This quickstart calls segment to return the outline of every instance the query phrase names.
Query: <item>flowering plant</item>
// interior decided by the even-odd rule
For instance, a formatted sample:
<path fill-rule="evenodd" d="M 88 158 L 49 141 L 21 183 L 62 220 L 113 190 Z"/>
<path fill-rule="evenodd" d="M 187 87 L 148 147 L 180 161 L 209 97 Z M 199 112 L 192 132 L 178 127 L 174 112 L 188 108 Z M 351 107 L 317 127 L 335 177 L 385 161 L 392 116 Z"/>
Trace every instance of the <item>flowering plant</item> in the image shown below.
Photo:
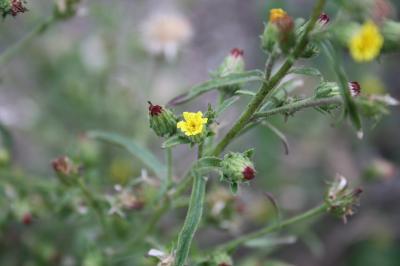
<path fill-rule="evenodd" d="M 317 206 L 287 219 L 282 219 L 278 202 L 271 194 L 265 193 L 273 206 L 276 222 L 245 234 L 235 234 L 230 240 L 202 249 L 196 248 L 196 233 L 205 220 L 207 225 L 212 224 L 229 231 L 237 233 L 236 221 L 243 211 L 240 195 L 244 187 L 269 174 L 259 170 L 256 160 L 258 149 L 236 150 L 229 145 L 253 128 L 266 127 L 282 140 L 288 154 L 288 144 L 284 134 L 268 120 L 272 117 L 281 115 L 286 119 L 304 109 L 312 109 L 334 117 L 340 114 L 341 119 L 351 125 L 357 138 L 363 138 L 366 121 L 370 118 L 375 124 L 384 115 L 389 114 L 389 106 L 398 105 L 398 101 L 389 95 L 366 94 L 358 81 L 349 78 L 341 61 L 341 46 L 345 47 L 356 64 L 375 60 L 385 53 L 400 50 L 400 27 L 398 22 L 366 19 L 362 24 L 356 21 L 334 20 L 325 12 L 326 0 L 316 0 L 309 19 L 294 18 L 286 11 L 280 8 L 271 9 L 261 36 L 260 46 L 266 58 L 265 69 L 246 70 L 244 49 L 233 48 L 212 74 L 210 80 L 195 86 L 162 105 L 148 101 L 148 132 L 152 131 L 162 142 L 161 147 L 165 152 L 165 163 L 161 162 L 155 154 L 130 138 L 103 131 L 88 131 L 79 144 L 82 156 L 72 159 L 64 155 L 52 161 L 51 165 L 59 183 L 39 184 L 53 191 L 49 197 L 63 203 L 59 209 L 51 211 L 63 213 L 70 211 L 72 205 L 82 215 L 92 211 L 99 225 L 90 237 L 97 240 L 102 247 L 88 254 L 85 265 L 119 264 L 112 260 L 123 253 L 142 258 L 134 261 L 145 265 L 156 264 L 161 266 L 208 265 L 233 266 L 235 251 L 240 247 L 261 239 L 267 235 L 324 214 L 329 213 L 345 222 L 354 213 L 362 192 L 361 188 L 351 188 L 347 179 L 339 174 L 327 186 L 326 193 Z M 143 170 L 139 178 L 98 192 L 86 178 L 92 174 L 89 170 L 99 153 L 98 143 L 93 140 L 103 140 L 123 147 L 142 162 L 148 170 Z M 150 54 L 165 57 L 169 63 L 176 58 L 178 50 L 192 35 L 192 28 L 185 24 L 185 19 L 175 17 L 171 20 L 167 17 L 154 17 L 157 26 L 145 24 L 144 39 Z M 0 65 L 9 60 L 35 36 L 41 34 L 54 22 L 73 17 L 77 12 L 79 0 L 60 0 L 55 3 L 52 16 L 41 24 L 26 38 L 0 56 Z M 184 208 L 186 218 L 178 217 L 179 231 L 168 234 L 168 243 L 158 243 L 160 222 L 163 217 L 178 208 Z M 197 155 L 184 177 L 174 179 L 177 163 L 173 159 L 173 151 L 179 146 L 187 146 Z M 15 201 L 13 212 L 26 226 L 35 223 L 36 215 L 28 210 L 29 201 L 18 198 L 10 188 L 4 188 L 9 199 Z M 28 10 L 25 1 L 15 0 L 1 0 L 0 7 L 3 17 L 20 15 Z M 189 107 L 181 114 L 175 110 L 213 90 L 218 96 L 218 100 L 200 108 Z M 298 91 L 291 78 L 298 75 L 311 77 L 318 83 L 308 90 L 309 97 Z M 239 116 L 235 117 L 232 124 L 224 125 L 224 112 L 238 103 L 239 98 L 248 102 Z M 334 78 L 315 67 L 304 67 L 297 63 L 301 60 L 308 60 L 318 57 L 331 67 Z M 116 162 L 111 169 L 111 174 L 123 171 L 125 162 Z M 0 165 L 10 160 L 6 150 L 0 150 Z M 73 194 L 73 199 L 61 196 L 64 192 Z M 176 32 L 176 25 L 181 28 L 182 32 Z M 248 84 L 256 85 L 254 90 Z M 210 183 L 217 184 L 210 189 Z M 132 238 L 125 237 L 134 233 Z"/>

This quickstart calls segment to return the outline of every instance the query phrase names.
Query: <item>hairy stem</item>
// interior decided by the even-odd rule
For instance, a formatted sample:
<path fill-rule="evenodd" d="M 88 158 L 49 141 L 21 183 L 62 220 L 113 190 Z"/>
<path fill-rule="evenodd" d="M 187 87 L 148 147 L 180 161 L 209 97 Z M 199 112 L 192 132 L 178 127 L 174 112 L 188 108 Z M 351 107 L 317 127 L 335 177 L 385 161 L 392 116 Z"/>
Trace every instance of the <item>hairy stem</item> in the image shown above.
<path fill-rule="evenodd" d="M 263 112 L 259 112 L 254 114 L 252 118 L 253 119 L 265 118 L 276 114 L 283 113 L 283 114 L 288 113 L 293 113 L 302 109 L 310 107 L 316 107 L 328 105 L 333 104 L 342 104 L 342 98 L 339 96 L 333 96 L 335 97 L 323 98 L 320 99 L 310 98 L 302 100 L 276 108 Z"/>
<path fill-rule="evenodd" d="M 322 10 L 326 0 L 318 0 L 311 17 L 302 36 L 293 51 L 293 52 L 286 60 L 275 75 L 269 80 L 264 82 L 261 88 L 248 105 L 246 109 L 242 114 L 238 120 L 233 126 L 230 130 L 225 136 L 217 145 L 211 154 L 217 157 L 225 148 L 237 135 L 241 130 L 248 122 L 251 117 L 258 109 L 266 97 L 275 87 L 282 79 L 287 73 L 293 65 L 295 60 L 302 54 L 308 43 L 308 35 L 313 28 Z"/>
<path fill-rule="evenodd" d="M 98 217 L 100 223 L 105 233 L 107 230 L 106 222 L 105 220 L 100 206 L 90 190 L 88 189 L 87 188 L 82 178 L 78 179 L 78 183 L 79 187 L 87 201 L 88 201 L 88 203 L 93 209 Z"/>
<path fill-rule="evenodd" d="M 296 223 L 304 221 L 316 216 L 323 214 L 327 208 L 326 204 L 322 204 L 318 206 L 303 213 L 286 220 L 280 223 L 275 224 L 245 235 L 226 243 L 216 248 L 218 250 L 224 251 L 231 252 L 236 248 L 242 244 L 250 240 L 254 239 L 259 238 L 265 235 Z"/>

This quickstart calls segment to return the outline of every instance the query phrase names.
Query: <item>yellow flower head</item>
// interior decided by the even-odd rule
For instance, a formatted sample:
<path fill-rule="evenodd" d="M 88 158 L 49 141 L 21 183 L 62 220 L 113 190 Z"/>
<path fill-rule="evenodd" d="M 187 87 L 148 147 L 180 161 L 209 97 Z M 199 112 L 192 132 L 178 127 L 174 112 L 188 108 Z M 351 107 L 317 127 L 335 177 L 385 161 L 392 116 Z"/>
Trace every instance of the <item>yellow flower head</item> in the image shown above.
<path fill-rule="evenodd" d="M 203 118 L 203 113 L 199 111 L 199 112 L 195 113 L 191 112 L 183 112 L 183 116 L 185 121 L 181 121 L 177 123 L 177 128 L 182 130 L 181 131 L 187 136 L 194 136 L 202 133 L 204 128 L 204 124 L 206 124 L 208 120 L 207 118 Z"/>
<path fill-rule="evenodd" d="M 287 14 L 284 10 L 280 8 L 275 8 L 277 9 L 271 9 L 270 12 L 269 21 L 272 23 L 276 22 L 283 18 L 287 16 Z"/>
<path fill-rule="evenodd" d="M 374 59 L 378 56 L 383 45 L 384 41 L 383 37 L 379 31 L 378 27 L 371 21 L 367 21 L 361 28 L 358 33 L 355 34 L 351 39 L 349 43 L 350 52 L 354 60 L 358 62 L 365 62 L 370 61 Z"/>

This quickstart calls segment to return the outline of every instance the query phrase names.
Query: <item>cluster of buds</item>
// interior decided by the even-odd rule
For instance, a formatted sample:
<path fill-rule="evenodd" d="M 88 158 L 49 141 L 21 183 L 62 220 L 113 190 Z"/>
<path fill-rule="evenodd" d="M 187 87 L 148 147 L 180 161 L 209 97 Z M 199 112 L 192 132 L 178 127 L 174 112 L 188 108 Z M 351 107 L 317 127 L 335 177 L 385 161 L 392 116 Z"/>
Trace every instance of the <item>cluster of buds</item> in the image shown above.
<path fill-rule="evenodd" d="M 54 12 L 55 16 L 59 18 L 66 19 L 71 17 L 75 15 L 77 11 L 78 7 L 79 4 L 81 0 L 56 0 Z"/>
<path fill-rule="evenodd" d="M 177 130 L 177 119 L 175 115 L 170 110 L 159 105 L 154 105 L 150 102 L 148 102 L 149 104 L 149 116 L 150 126 L 158 136 L 162 137 L 167 136 L 171 136 L 175 134 Z"/>
<path fill-rule="evenodd" d="M 252 180 L 255 176 L 256 172 L 253 164 L 251 160 L 251 155 L 252 157 L 253 150 L 249 150 L 244 153 L 237 153 L 231 152 L 225 155 L 221 163 L 221 170 L 222 172 L 221 179 L 230 183 L 232 192 L 236 193 L 238 186 L 238 184 Z"/>
<path fill-rule="evenodd" d="M 57 158 L 52 161 L 51 164 L 54 170 L 61 182 L 67 185 L 72 185 L 76 180 L 76 178 L 79 172 L 79 168 L 69 157 L 63 156 L 58 158 Z"/>
<path fill-rule="evenodd" d="M 332 183 L 329 188 L 325 198 L 325 201 L 328 206 L 328 211 L 335 216 L 339 218 L 342 218 L 344 223 L 347 223 L 347 217 L 353 215 L 355 206 L 359 205 L 359 197 L 363 191 L 361 188 L 353 189 L 348 188 L 348 182 L 346 178 L 340 175 L 337 175 Z"/>
<path fill-rule="evenodd" d="M 0 13 L 1 11 L 3 17 L 5 17 L 8 15 L 10 15 L 14 17 L 18 15 L 19 13 L 23 13 L 29 10 L 25 7 L 26 2 L 23 0 L 0 0 Z"/>
<path fill-rule="evenodd" d="M 284 10 L 280 9 L 271 9 L 270 12 L 269 21 L 266 25 L 262 37 L 262 48 L 267 51 L 271 52 L 275 49 L 275 45 L 278 44 L 281 49 L 283 53 L 288 53 L 293 46 L 295 42 L 295 38 L 294 31 L 295 25 L 292 17 L 289 16 Z"/>

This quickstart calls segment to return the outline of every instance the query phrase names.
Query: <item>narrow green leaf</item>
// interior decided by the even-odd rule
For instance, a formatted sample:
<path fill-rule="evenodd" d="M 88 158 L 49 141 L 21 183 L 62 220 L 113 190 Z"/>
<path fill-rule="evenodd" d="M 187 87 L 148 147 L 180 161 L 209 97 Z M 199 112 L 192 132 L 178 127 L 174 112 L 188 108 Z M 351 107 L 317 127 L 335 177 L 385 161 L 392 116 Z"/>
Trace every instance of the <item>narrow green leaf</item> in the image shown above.
<path fill-rule="evenodd" d="M 124 148 L 128 151 L 133 155 L 139 159 L 160 178 L 166 178 L 166 168 L 153 154 L 153 153 L 133 140 L 114 133 L 105 132 L 101 131 L 90 131 L 87 135 L 91 138 L 98 139 L 112 143 L 120 146 Z"/>
<path fill-rule="evenodd" d="M 251 70 L 253 71 L 248 71 L 240 73 L 235 73 L 228 75 L 224 77 L 213 79 L 201 84 L 194 87 L 188 91 L 188 92 L 176 97 L 169 102 L 168 105 L 178 105 L 187 102 L 204 93 L 226 86 L 241 84 L 254 81 L 258 81 L 263 82 L 263 73 L 258 70 Z"/>
<path fill-rule="evenodd" d="M 191 142 L 186 138 L 182 136 L 173 136 L 171 137 L 162 143 L 161 147 L 164 149 L 167 148 L 171 148 L 178 145 L 183 144 L 187 144 Z"/>
<path fill-rule="evenodd" d="M 289 73 L 302 75 L 318 77 L 322 82 L 323 78 L 323 77 L 321 73 L 318 69 L 311 67 L 295 67 L 297 68 L 292 68 L 289 72 Z"/>
<path fill-rule="evenodd" d="M 221 105 L 219 107 L 216 112 L 217 114 L 218 115 L 225 111 L 227 109 L 232 105 L 238 100 L 239 100 L 239 97 L 238 96 L 234 96 L 234 97 L 229 98 L 223 101 Z"/>
<path fill-rule="evenodd" d="M 286 245 L 293 244 L 297 241 L 297 237 L 295 236 L 289 236 L 279 237 L 273 236 L 269 236 L 267 237 L 253 239 L 245 243 L 244 245 L 251 248 L 273 248 L 282 245 Z"/>

